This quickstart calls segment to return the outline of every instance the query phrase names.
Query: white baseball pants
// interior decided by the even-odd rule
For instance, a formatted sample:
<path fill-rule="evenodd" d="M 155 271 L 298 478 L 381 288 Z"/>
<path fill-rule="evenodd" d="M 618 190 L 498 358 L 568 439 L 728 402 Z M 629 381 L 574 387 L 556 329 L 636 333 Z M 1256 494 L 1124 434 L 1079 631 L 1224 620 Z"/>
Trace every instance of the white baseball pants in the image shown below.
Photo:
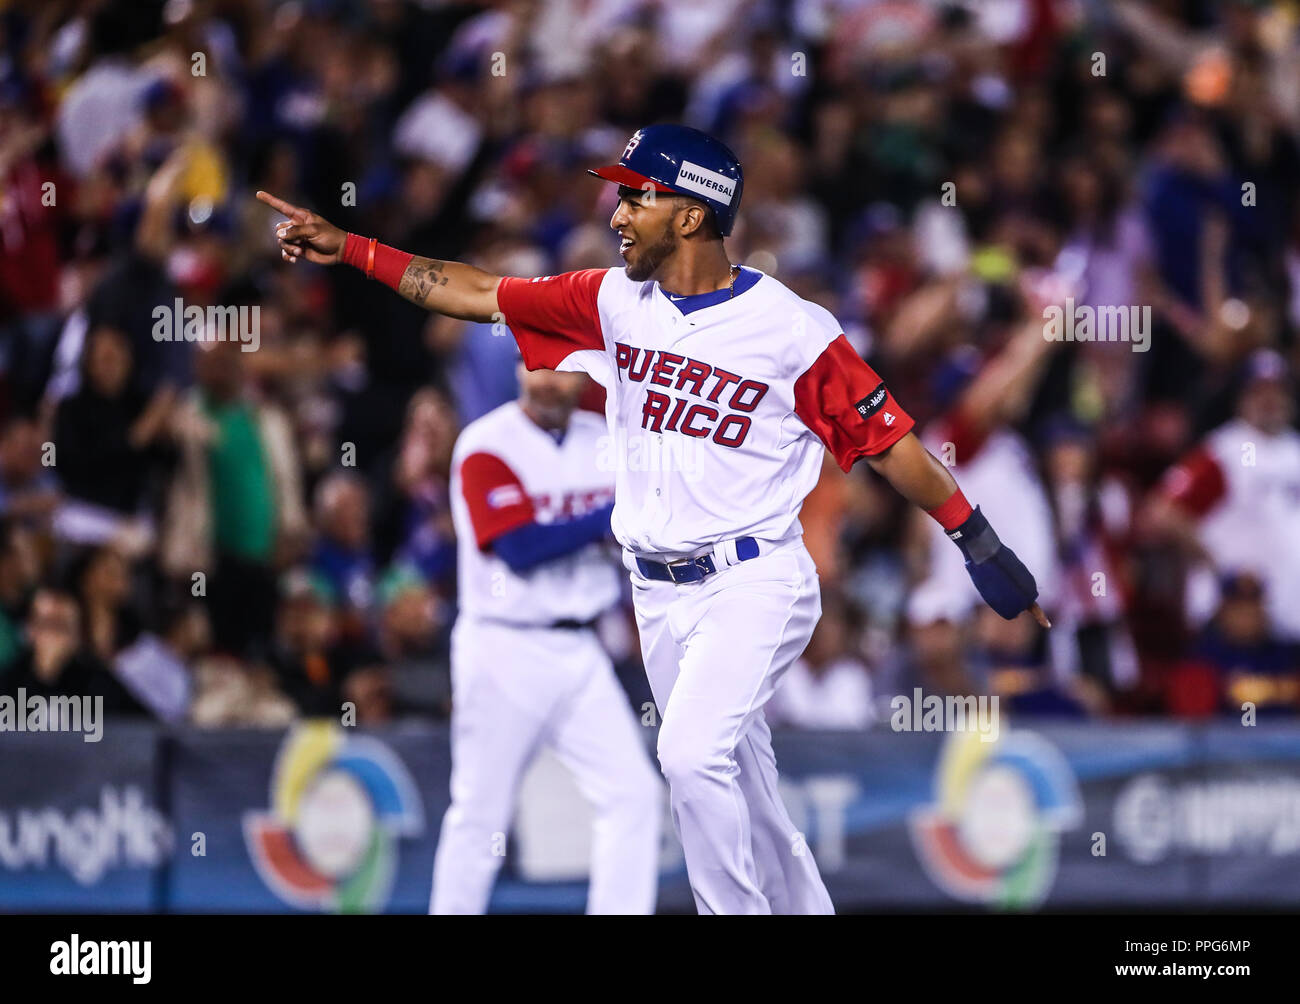
<path fill-rule="evenodd" d="M 656 898 L 662 788 L 643 743 L 638 724 L 594 631 L 513 627 L 461 617 L 452 632 L 452 738 L 451 805 L 445 815 L 436 852 L 430 914 L 484 914 L 503 855 L 521 776 L 543 743 L 573 772 L 579 788 L 595 809 L 588 914 L 653 914 Z"/>
<path fill-rule="evenodd" d="M 643 578 L 629 559 L 643 657 L 651 689 L 662 716 L 657 756 L 669 785 L 673 821 L 682 845 L 694 897 L 700 914 L 831 914 L 834 909 L 806 842 L 796 830 L 778 794 L 776 762 L 763 709 L 784 673 L 804 651 L 822 610 L 816 568 L 799 537 L 747 561 L 725 567 L 700 582 L 680 585 Z"/>

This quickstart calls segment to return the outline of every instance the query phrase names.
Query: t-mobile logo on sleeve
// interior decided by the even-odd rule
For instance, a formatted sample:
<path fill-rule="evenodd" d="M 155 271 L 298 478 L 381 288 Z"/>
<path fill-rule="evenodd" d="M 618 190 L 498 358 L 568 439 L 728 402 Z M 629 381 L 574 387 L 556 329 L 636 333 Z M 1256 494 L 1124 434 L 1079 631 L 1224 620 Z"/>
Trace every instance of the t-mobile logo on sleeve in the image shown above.
<path fill-rule="evenodd" d="M 868 418 L 877 412 L 887 399 L 888 393 L 884 383 L 880 383 L 872 393 L 855 403 L 855 408 L 863 419 Z M 893 416 L 889 415 L 885 424 L 892 424 Z"/>

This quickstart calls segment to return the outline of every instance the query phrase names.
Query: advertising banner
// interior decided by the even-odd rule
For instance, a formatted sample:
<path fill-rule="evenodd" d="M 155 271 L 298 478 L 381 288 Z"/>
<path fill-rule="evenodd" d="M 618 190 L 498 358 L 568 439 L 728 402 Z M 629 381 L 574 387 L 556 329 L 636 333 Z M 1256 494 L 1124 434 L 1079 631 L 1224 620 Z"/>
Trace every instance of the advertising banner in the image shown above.
<path fill-rule="evenodd" d="M 1043 908 L 1300 907 L 1300 728 L 1286 726 L 1019 722 L 991 738 L 974 732 L 778 732 L 774 738 L 785 801 L 797 829 L 790 852 L 814 854 L 838 910 L 1033 910 Z M 0 910 L 223 912 L 425 912 L 439 827 L 449 799 L 450 756 L 447 729 L 418 722 L 379 730 L 345 729 L 332 722 L 304 722 L 283 733 L 251 730 L 171 733 L 110 720 L 101 741 L 87 745 L 78 734 L 0 734 Z M 585 905 L 591 814 L 572 777 L 544 751 L 523 778 L 514 825 L 502 841 L 502 869 L 491 907 L 500 912 L 580 912 Z M 680 846 L 669 827 L 661 843 L 659 909 L 671 912 L 694 911 Z"/>
<path fill-rule="evenodd" d="M 153 911 L 159 904 L 157 881 L 171 850 L 170 831 L 157 799 L 158 731 L 149 726 L 109 719 L 97 740 L 89 743 L 82 732 L 0 732 L 0 911 L 69 911 L 104 912 Z"/>

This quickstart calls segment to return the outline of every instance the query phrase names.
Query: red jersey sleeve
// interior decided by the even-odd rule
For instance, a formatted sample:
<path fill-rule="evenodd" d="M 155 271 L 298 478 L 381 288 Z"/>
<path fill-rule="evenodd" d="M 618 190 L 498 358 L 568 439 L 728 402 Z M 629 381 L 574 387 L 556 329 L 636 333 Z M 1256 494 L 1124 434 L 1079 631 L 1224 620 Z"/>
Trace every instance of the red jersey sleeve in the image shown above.
<path fill-rule="evenodd" d="M 460 468 L 461 489 L 466 502 L 478 547 L 483 551 L 497 538 L 505 533 L 534 521 L 535 513 L 533 504 L 519 479 L 505 462 L 493 454 L 481 452 L 466 457 Z"/>
<path fill-rule="evenodd" d="M 1168 498 L 1190 514 L 1199 517 L 1211 511 L 1226 495 L 1227 487 L 1225 476 L 1216 458 L 1206 449 L 1197 449 L 1168 471 L 1162 480 L 1161 491 Z"/>
<path fill-rule="evenodd" d="M 859 458 L 883 452 L 914 428 L 914 420 L 901 409 L 880 378 L 853 348 L 841 333 L 797 380 L 795 386 L 795 411 L 800 418 L 823 442 L 846 473 Z"/>
<path fill-rule="evenodd" d="M 569 354 L 582 350 L 605 350 L 597 306 L 597 293 L 608 269 L 589 269 L 560 275 L 535 278 L 503 278 L 498 285 L 497 300 L 505 322 L 514 334 L 527 369 L 556 369 Z"/>

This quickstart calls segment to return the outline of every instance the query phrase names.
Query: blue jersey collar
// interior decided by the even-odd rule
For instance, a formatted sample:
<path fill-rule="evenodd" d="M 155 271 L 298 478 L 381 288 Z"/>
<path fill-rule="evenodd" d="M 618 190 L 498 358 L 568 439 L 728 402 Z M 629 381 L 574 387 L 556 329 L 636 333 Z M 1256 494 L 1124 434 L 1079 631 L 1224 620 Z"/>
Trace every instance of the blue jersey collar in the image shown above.
<path fill-rule="evenodd" d="M 695 311 L 724 302 L 732 298 L 731 288 L 726 288 L 699 294 L 680 296 L 670 295 L 659 285 L 659 292 L 685 316 Z M 734 285 L 734 295 L 738 296 L 754 286 L 761 277 L 762 273 L 741 266 Z"/>

